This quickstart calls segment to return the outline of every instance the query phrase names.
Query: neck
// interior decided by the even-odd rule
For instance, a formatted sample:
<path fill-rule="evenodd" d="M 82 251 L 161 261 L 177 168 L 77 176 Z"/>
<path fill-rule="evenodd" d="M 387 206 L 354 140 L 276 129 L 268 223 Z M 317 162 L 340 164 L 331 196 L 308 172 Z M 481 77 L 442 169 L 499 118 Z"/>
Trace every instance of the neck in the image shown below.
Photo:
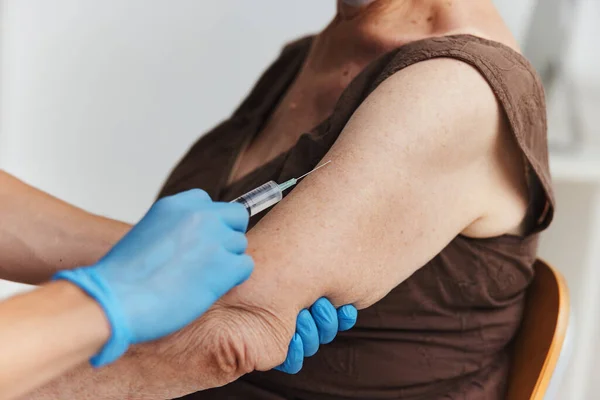
<path fill-rule="evenodd" d="M 431 34 L 445 27 L 448 17 L 454 14 L 454 0 L 337 0 L 337 21 L 352 26 L 357 30 L 362 31 L 372 37 L 382 36 L 387 37 L 398 35 L 417 36 L 424 34 Z"/>
<path fill-rule="evenodd" d="M 454 13 L 453 0 L 337 0 L 337 14 L 335 19 L 325 31 L 325 35 L 331 37 L 335 32 L 344 43 L 352 45 L 353 51 L 385 48 L 389 46 L 396 47 L 406 42 L 440 34 L 446 30 L 450 18 Z"/>
<path fill-rule="evenodd" d="M 325 70 L 346 63 L 354 64 L 361 69 L 374 59 L 384 53 L 409 42 L 442 34 L 447 31 L 454 18 L 454 0 L 337 0 L 338 12 L 335 18 L 318 36 L 313 44 L 307 68 Z"/>
<path fill-rule="evenodd" d="M 370 5 L 379 0 L 338 0 L 337 5 L 338 10 L 338 14 L 346 18 L 351 18 L 363 12 Z"/>
<path fill-rule="evenodd" d="M 337 0 L 338 15 L 343 19 L 366 18 L 381 17 L 391 12 L 396 14 L 401 10 L 407 11 L 416 7 L 413 0 Z M 429 3 L 433 0 L 419 0 L 418 3 Z"/>

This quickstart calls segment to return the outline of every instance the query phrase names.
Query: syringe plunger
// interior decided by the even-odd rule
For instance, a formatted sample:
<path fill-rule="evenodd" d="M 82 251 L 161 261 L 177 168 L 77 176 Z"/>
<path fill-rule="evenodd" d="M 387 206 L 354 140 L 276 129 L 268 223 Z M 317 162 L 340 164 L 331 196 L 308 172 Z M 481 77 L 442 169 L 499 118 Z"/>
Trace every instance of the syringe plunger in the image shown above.
<path fill-rule="evenodd" d="M 278 203 L 283 198 L 282 191 L 279 186 L 275 181 L 270 181 L 231 201 L 242 204 L 248 211 L 251 217 L 266 209 Z"/>

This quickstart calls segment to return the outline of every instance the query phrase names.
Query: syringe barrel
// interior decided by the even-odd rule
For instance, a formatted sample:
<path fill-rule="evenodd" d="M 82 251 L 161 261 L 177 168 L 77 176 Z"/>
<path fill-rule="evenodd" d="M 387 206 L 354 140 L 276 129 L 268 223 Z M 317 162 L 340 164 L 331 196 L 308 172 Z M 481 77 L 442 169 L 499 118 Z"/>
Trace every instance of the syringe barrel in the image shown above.
<path fill-rule="evenodd" d="M 274 181 L 270 181 L 231 201 L 233 202 L 237 202 L 243 205 L 247 210 L 251 217 L 266 209 L 276 204 L 283 199 L 282 192 L 278 184 Z"/>

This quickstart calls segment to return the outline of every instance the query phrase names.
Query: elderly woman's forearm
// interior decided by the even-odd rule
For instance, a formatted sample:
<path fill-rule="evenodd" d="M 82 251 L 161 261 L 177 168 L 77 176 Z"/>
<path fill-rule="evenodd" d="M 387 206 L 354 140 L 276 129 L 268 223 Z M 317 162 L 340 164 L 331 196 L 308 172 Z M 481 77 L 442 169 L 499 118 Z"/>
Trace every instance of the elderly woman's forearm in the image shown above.
<path fill-rule="evenodd" d="M 168 398 L 177 398 L 194 392 L 224 385 L 259 367 L 260 362 L 265 363 L 265 358 L 254 352 L 266 348 L 271 349 L 274 356 L 267 356 L 267 360 L 276 359 L 278 354 L 285 354 L 289 343 L 279 339 L 278 328 L 268 324 L 272 321 L 263 315 L 236 307 L 228 307 L 219 302 L 193 324 L 162 340 L 133 347 L 126 355 L 112 365 L 96 370 L 87 365 L 83 365 L 23 398 L 29 400 L 45 400 L 61 398 L 118 400 L 162 400 Z M 270 362 L 275 365 L 281 364 L 282 360 Z M 279 342 L 284 343 L 282 348 L 277 347 Z"/>
<path fill-rule="evenodd" d="M 88 399 L 119 400 L 163 400 L 167 398 L 175 398 L 191 393 L 196 390 L 185 377 L 186 369 L 191 370 L 199 367 L 183 362 L 176 366 L 183 358 L 175 363 L 175 357 L 166 356 L 162 360 L 157 349 L 157 344 L 153 343 L 144 348 L 140 347 L 135 348 L 117 362 L 101 369 L 94 369 L 86 363 L 68 372 L 59 378 L 23 397 L 22 400 Z"/>

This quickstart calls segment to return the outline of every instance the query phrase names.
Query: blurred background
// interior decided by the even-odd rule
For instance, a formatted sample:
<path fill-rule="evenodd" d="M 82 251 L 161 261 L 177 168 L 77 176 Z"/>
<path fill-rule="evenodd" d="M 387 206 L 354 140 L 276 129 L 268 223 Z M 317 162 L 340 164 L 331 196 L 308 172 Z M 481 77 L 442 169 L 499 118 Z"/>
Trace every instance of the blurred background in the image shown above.
<path fill-rule="evenodd" d="M 170 169 L 199 135 L 230 114 L 285 42 L 323 27 L 334 14 L 335 1 L 224 0 L 216 1 L 178 0 L 0 0 L 0 167 L 31 184 L 87 210 L 130 222 L 136 221 L 149 206 Z M 559 208 L 553 226 L 542 238 L 541 255 L 563 272 L 568 281 L 572 302 L 570 353 L 565 376 L 559 384 L 559 399 L 596 399 L 600 390 L 600 275 L 600 119 L 600 0 L 495 0 L 498 7 L 530 59 L 544 78 L 548 97 L 551 147 L 551 163 Z M 0 298 L 26 288 L 0 281 Z"/>

